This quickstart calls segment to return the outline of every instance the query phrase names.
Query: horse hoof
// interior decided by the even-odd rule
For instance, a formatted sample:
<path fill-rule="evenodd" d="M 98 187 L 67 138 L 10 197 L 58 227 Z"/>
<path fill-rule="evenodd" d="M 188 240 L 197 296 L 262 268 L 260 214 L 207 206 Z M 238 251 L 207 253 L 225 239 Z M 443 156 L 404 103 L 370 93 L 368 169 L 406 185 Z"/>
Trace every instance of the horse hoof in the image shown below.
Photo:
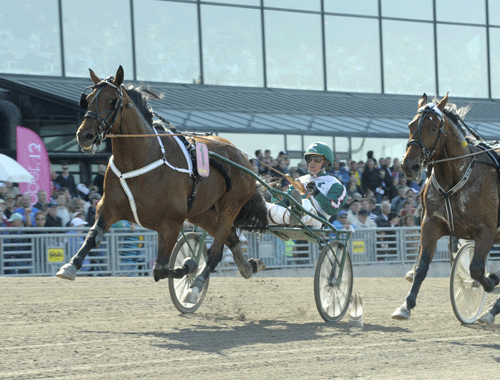
<path fill-rule="evenodd" d="M 184 303 L 187 303 L 196 304 L 198 300 L 199 296 L 199 290 L 197 287 L 193 287 L 189 289 L 185 296 L 183 300 Z"/>
<path fill-rule="evenodd" d="M 494 285 L 497 286 L 499 285 L 500 281 L 500 277 L 495 273 L 489 273 L 485 276 L 488 278 L 492 279 L 494 281 Z"/>
<path fill-rule="evenodd" d="M 414 279 L 415 273 L 415 272 L 412 268 L 411 270 L 407 272 L 404 278 L 408 281 L 412 283 Z"/>
<path fill-rule="evenodd" d="M 56 276 L 64 279 L 71 280 L 71 281 L 75 280 L 77 268 L 73 265 L 74 264 L 68 263 L 64 265 L 63 265 L 56 274 Z"/>
<path fill-rule="evenodd" d="M 478 320 L 480 322 L 486 324 L 490 326 L 493 326 L 495 318 L 495 316 L 489 312 L 485 312 Z"/>
<path fill-rule="evenodd" d="M 410 318 L 411 312 L 406 306 L 404 303 L 403 305 L 398 308 L 392 315 L 393 320 L 394 319 L 401 320 L 407 320 Z"/>
<path fill-rule="evenodd" d="M 193 258 L 189 257 L 187 257 L 182 263 L 183 269 L 184 267 L 187 271 L 187 274 L 190 274 L 195 272 L 198 267 L 198 263 Z"/>
<path fill-rule="evenodd" d="M 251 258 L 250 257 L 249 262 L 252 266 L 252 273 L 257 273 L 262 270 L 266 270 L 266 266 L 261 260 L 253 258 Z"/>

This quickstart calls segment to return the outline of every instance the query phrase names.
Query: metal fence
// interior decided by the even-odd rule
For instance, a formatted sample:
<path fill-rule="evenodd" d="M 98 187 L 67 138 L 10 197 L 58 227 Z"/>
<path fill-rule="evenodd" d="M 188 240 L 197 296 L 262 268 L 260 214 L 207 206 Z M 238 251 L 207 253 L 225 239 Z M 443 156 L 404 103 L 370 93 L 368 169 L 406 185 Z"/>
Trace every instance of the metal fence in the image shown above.
<path fill-rule="evenodd" d="M 83 243 L 89 228 L 20 228 L 0 228 L 0 275 L 54 275 L 63 264 L 68 262 Z M 151 230 L 139 229 L 132 233 L 130 229 L 111 229 L 105 236 L 99 248 L 91 250 L 79 271 L 79 275 L 110 276 L 131 276 L 150 275 L 157 254 L 158 244 L 157 233 Z M 410 228 L 395 228 L 359 229 L 354 232 L 349 243 L 353 266 L 388 262 L 392 263 L 413 264 L 418 253 L 420 234 L 420 227 Z M 300 240 L 284 241 L 270 234 L 246 234 L 243 239 L 243 247 L 247 256 L 261 259 L 269 269 L 308 267 L 314 267 L 321 248 L 316 244 Z M 434 261 L 449 261 L 448 237 L 439 239 Z M 229 249 L 224 248 L 223 259 L 217 270 L 222 272 L 236 269 Z M 489 256 L 500 259 L 499 246 L 495 245 Z M 207 237 L 207 247 L 211 244 L 213 238 Z"/>

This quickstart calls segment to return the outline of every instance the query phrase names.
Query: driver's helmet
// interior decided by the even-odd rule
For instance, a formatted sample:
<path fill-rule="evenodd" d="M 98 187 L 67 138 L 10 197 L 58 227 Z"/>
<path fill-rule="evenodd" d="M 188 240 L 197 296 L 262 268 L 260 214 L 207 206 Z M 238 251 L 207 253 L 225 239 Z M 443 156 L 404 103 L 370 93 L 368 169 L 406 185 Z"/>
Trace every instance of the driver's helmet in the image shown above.
<path fill-rule="evenodd" d="M 329 163 L 330 164 L 326 166 L 333 166 L 334 158 L 334 154 L 332 150 L 331 150 L 329 146 L 321 142 L 315 142 L 308 147 L 304 155 L 305 158 L 309 155 L 320 155 L 324 156 Z"/>

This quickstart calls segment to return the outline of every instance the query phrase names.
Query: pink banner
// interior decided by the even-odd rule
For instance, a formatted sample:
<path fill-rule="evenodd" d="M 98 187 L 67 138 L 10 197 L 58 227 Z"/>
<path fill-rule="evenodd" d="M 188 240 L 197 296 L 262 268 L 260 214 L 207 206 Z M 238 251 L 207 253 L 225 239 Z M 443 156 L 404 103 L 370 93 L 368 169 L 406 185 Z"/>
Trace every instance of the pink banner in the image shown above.
<path fill-rule="evenodd" d="M 17 126 L 17 161 L 35 177 L 31 183 L 20 183 L 19 186 L 20 193 L 31 193 L 32 204 L 37 203 L 37 192 L 42 189 L 46 191 L 49 201 L 51 196 L 51 178 L 49 158 L 44 144 L 41 138 L 35 132 L 30 129 L 19 126 Z"/>

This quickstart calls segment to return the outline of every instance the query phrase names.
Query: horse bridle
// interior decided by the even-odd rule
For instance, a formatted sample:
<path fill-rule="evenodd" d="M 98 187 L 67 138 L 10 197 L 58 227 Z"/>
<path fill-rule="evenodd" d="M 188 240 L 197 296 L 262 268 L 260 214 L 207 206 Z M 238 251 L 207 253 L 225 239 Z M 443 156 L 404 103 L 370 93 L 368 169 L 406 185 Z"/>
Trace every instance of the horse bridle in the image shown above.
<path fill-rule="evenodd" d="M 422 166 L 426 167 L 435 151 L 442 134 L 445 139 L 447 134 L 444 128 L 444 115 L 434 103 L 430 103 L 420 108 L 417 113 L 422 115 L 419 121 L 418 127 L 416 131 L 408 142 L 406 148 L 407 150 L 412 144 L 420 148 L 422 152 Z M 433 144 L 431 149 L 429 149 L 424 146 L 422 141 L 421 130 L 423 122 L 427 116 L 431 114 L 437 116 L 440 121 L 440 125 L 436 139 Z M 414 138 L 417 134 L 418 139 Z"/>
<path fill-rule="evenodd" d="M 93 143 L 98 146 L 103 142 L 116 120 L 119 110 L 124 107 L 122 103 L 123 97 L 123 91 L 121 86 L 119 87 L 115 86 L 112 82 L 114 78 L 111 76 L 92 86 L 85 88 L 81 95 L 79 106 L 87 110 L 84 116 L 84 119 L 89 118 L 96 120 L 97 124 L 97 130 L 96 137 Z M 112 110 L 108 111 L 99 111 L 98 106 L 98 98 L 101 92 L 106 86 L 110 86 L 118 91 L 119 96 Z M 84 93 L 89 89 L 93 90 L 97 89 L 99 90 L 89 105 L 86 99 L 87 95 Z M 96 108 L 95 112 L 87 109 L 95 100 Z M 108 113 L 107 117 L 103 119 L 99 115 L 103 113 Z"/>

